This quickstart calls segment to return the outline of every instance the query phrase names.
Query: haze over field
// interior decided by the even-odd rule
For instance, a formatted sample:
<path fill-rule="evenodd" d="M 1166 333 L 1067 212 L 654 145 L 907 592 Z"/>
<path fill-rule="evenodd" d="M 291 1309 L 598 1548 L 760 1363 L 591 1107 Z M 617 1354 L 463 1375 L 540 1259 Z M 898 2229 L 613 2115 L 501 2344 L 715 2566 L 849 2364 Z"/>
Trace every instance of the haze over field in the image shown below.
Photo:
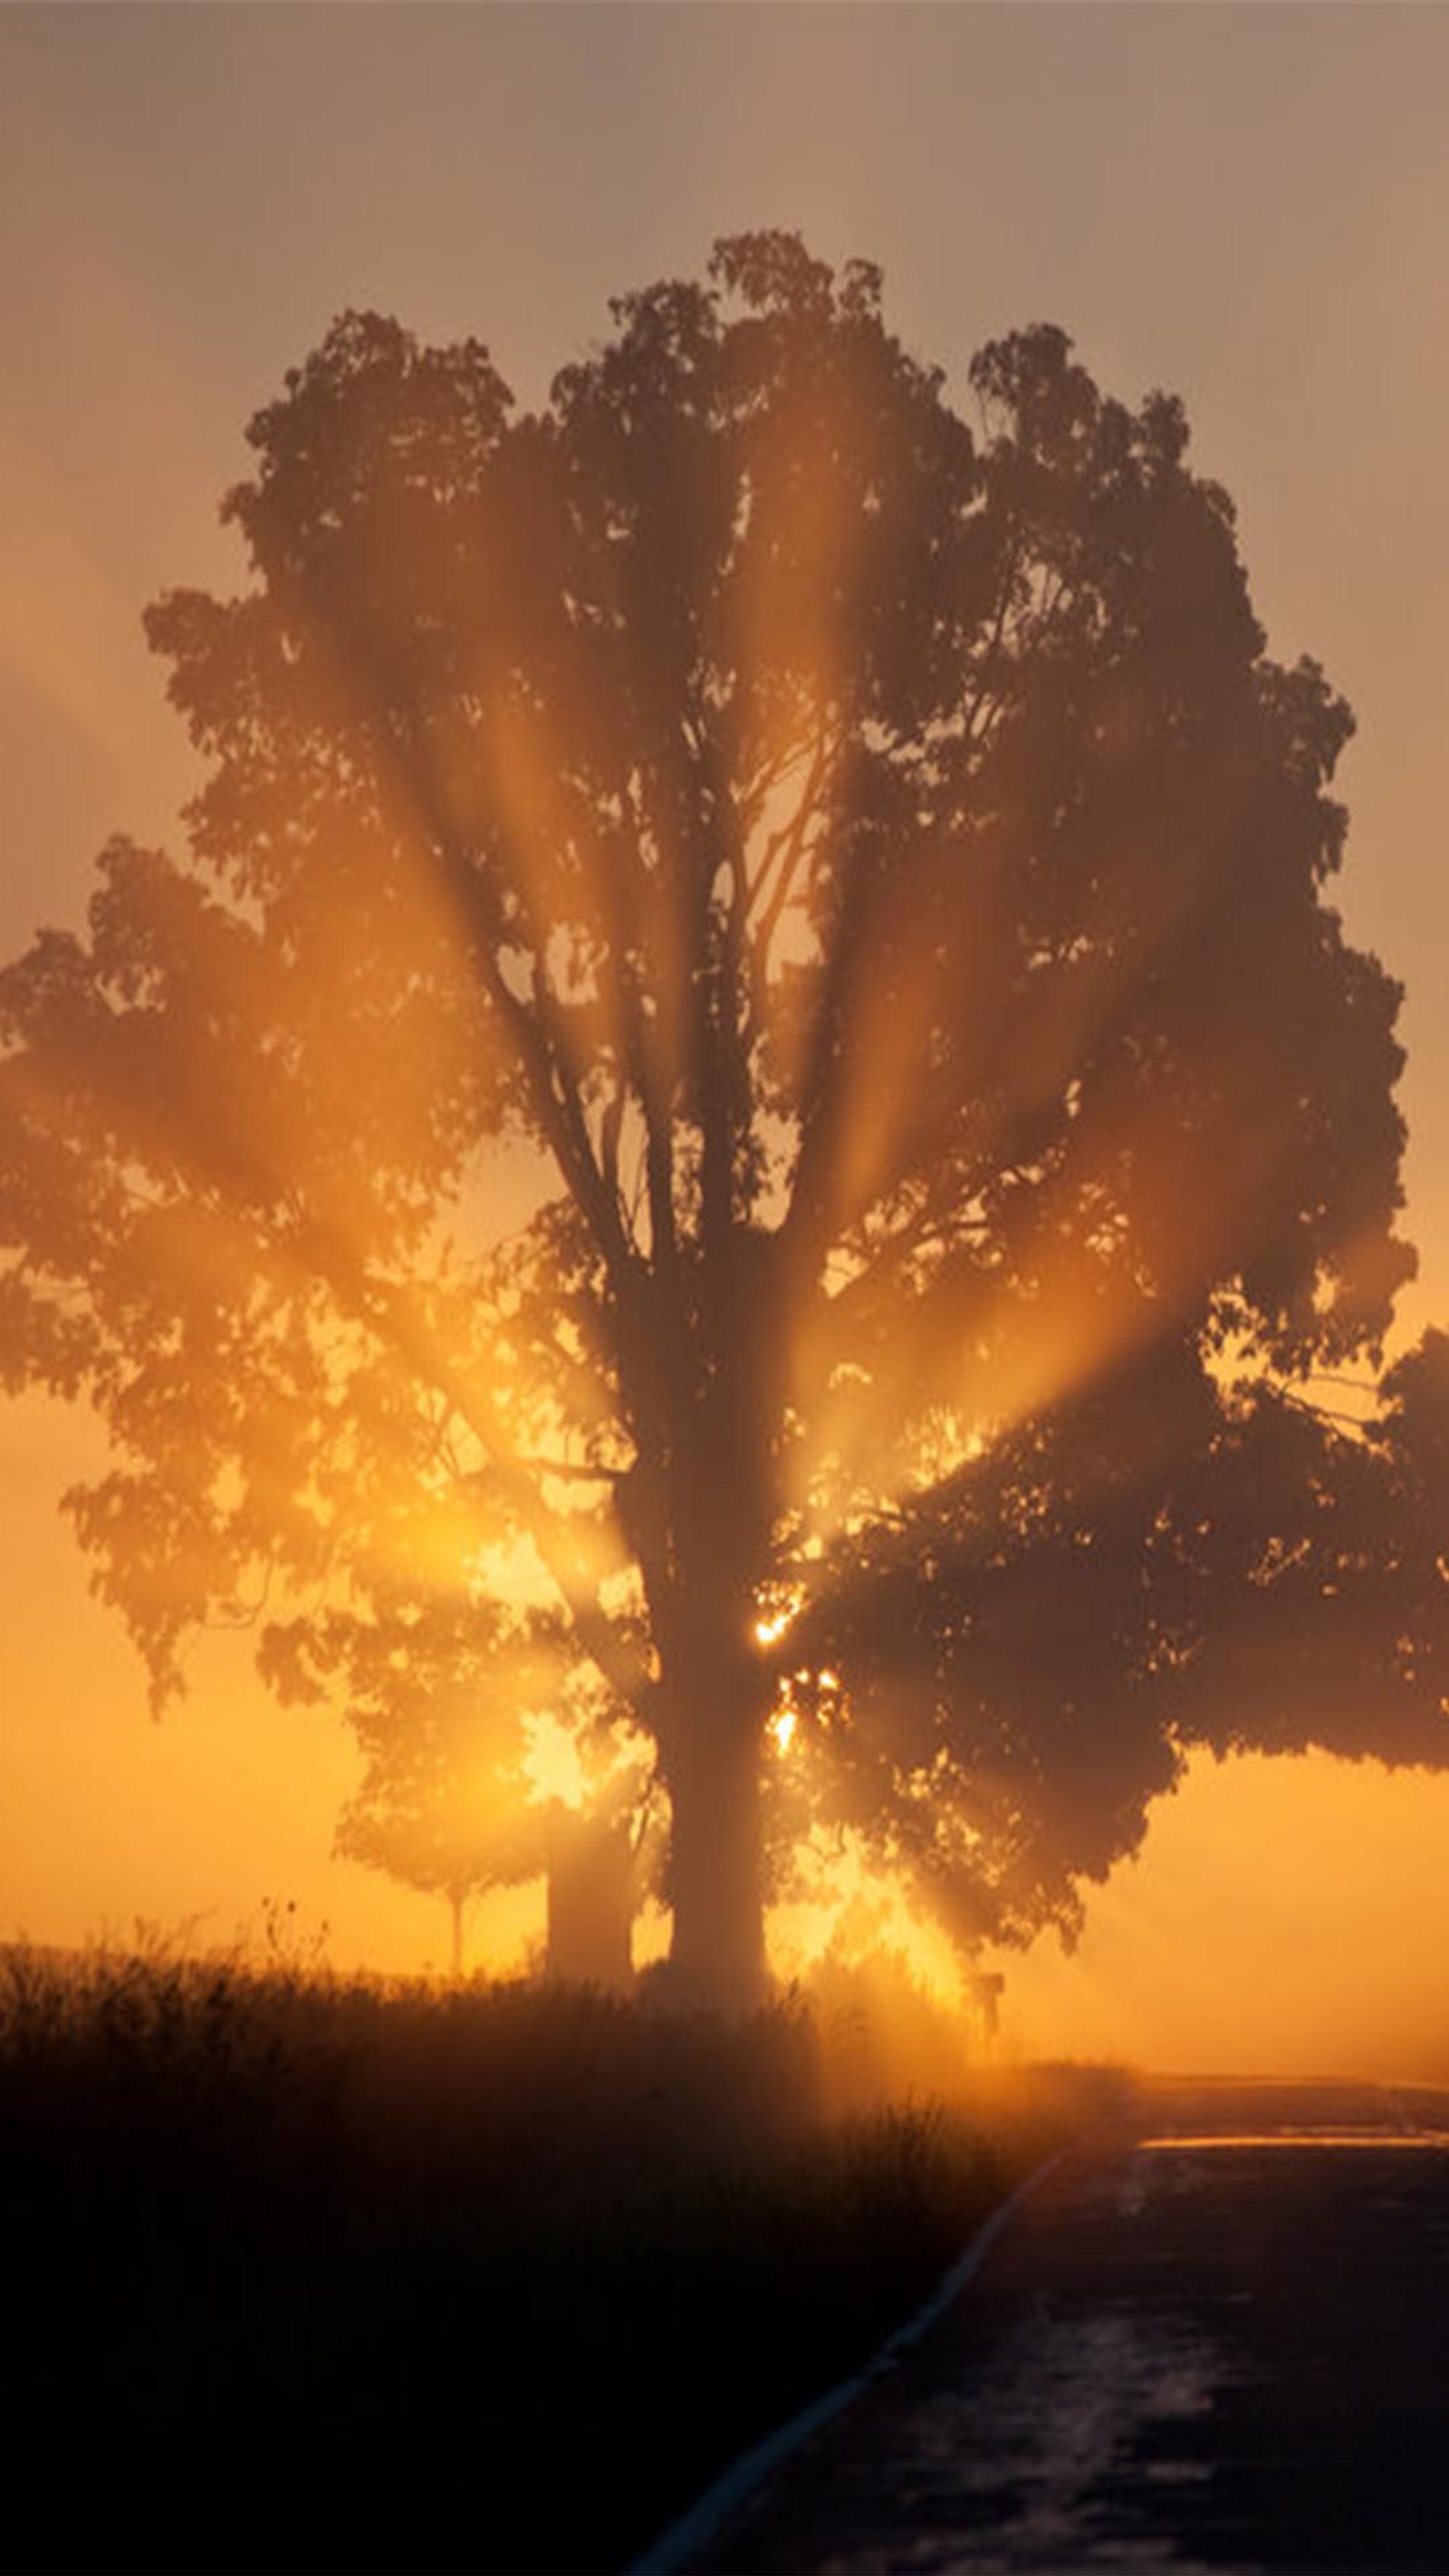
<path fill-rule="evenodd" d="M 524 402 L 606 335 L 610 294 L 700 267 L 720 234 L 797 226 L 820 258 L 881 263 L 887 320 L 971 417 L 965 365 L 984 340 L 1039 319 L 1063 324 L 1103 389 L 1133 404 L 1159 385 L 1185 400 L 1195 469 L 1232 493 L 1253 600 L 1275 659 L 1317 656 L 1360 720 L 1336 783 L 1352 813 L 1342 899 L 1348 935 L 1406 981 L 1407 1231 L 1423 1267 L 1399 1301 L 1399 1339 L 1449 1315 L 1449 1035 L 1439 1006 L 1449 895 L 1437 858 L 1449 554 L 1441 434 L 1449 350 L 1443 267 L 1449 20 L 1442 11 L 823 7 L 792 9 L 7 10 L 0 14 L 0 158 L 11 397 L 0 433 L 0 833 L 0 953 L 80 917 L 96 852 L 113 829 L 166 841 L 196 774 L 138 625 L 142 605 L 173 585 L 232 588 L 241 567 L 216 503 L 248 467 L 241 428 L 346 306 L 392 314 L 429 341 L 479 335 Z M 0 1736 L 0 1920 L 58 1942 L 141 1913 L 224 1936 L 270 1893 L 333 1925 L 333 1957 L 401 1968 L 444 1955 L 443 1908 L 326 1855 L 358 1755 L 337 1722 L 272 1706 L 248 1672 L 246 1639 L 210 1637 L 190 1651 L 191 1699 L 151 1730 L 140 1673 L 53 1506 L 64 1484 L 94 1465 L 94 1433 L 31 1396 L 5 1420 L 6 1689 Z M 1138 2053 L 1159 2062 L 1443 2072 L 1449 2057 L 1448 1781 L 1314 1757 L 1196 1764 L 1146 1845 L 1091 1901 L 1079 1959 L 1008 1965 L 1008 2030 L 1038 2051 Z M 477 1931 L 516 1951 L 527 1915 L 500 1898 Z"/>

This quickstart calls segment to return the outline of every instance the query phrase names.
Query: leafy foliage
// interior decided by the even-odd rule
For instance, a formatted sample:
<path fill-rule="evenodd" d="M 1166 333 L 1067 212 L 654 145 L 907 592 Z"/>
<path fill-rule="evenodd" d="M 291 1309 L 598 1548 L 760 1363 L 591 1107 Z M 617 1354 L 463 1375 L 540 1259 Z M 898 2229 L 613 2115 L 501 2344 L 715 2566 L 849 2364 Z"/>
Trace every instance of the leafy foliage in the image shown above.
<path fill-rule="evenodd" d="M 1317 1746 L 1344 1757 L 1441 1766 L 1449 1756 L 1449 1583 L 1445 1555 L 1449 1340 L 1433 1333 L 1386 1378 L 1384 1406 L 1360 1423 L 1323 1414 L 1290 1385 L 1217 1381 L 1171 1345 L 1100 1380 L 995 1441 L 950 1478 L 830 1554 L 790 1635 L 795 1706 L 811 1723 L 811 1770 L 800 1778 L 794 1834 L 813 1811 L 875 1827 L 967 1942 L 1026 1934 L 1049 1916 L 1070 1936 L 1081 1922 L 1081 1886 L 1141 1840 L 1151 1799 L 1172 1788 L 1192 1747 L 1291 1753 Z M 849 1709 L 816 1676 L 851 1674 Z"/>
<path fill-rule="evenodd" d="M 1054 327 L 1010 334 L 973 361 L 976 431 L 885 326 L 879 272 L 857 261 L 835 276 L 790 234 L 722 241 L 702 282 L 665 282 L 615 303 L 613 336 L 521 415 L 480 343 L 430 350 L 378 315 L 345 314 L 249 429 L 256 469 L 225 501 L 251 565 L 240 597 L 170 594 L 147 622 L 207 771 L 179 861 L 117 841 L 103 855 L 84 934 L 45 933 L 1 981 L 5 1369 L 96 1404 L 118 1452 L 114 1473 L 70 1500 L 82 1538 L 166 1699 L 187 1629 L 218 1612 L 258 1618 L 271 1677 L 348 1686 L 400 1619 L 504 1670 L 516 1643 L 652 1742 L 672 1805 L 676 1955 L 716 1991 L 748 1992 L 760 1968 L 761 1746 L 783 1667 L 764 1612 L 827 1592 L 839 1690 L 832 1791 L 969 1926 L 1027 1931 L 1140 1832 L 1146 1797 L 1171 1780 L 1181 1703 L 1143 1683 L 1196 1649 L 1158 1582 L 1188 1526 L 1093 1392 L 1143 1373 L 1198 1467 L 1226 1474 L 1259 1431 L 1285 1463 L 1285 1418 L 1225 1409 L 1211 1367 L 1227 1348 L 1280 1384 L 1375 1353 L 1411 1258 L 1398 1242 L 1397 990 L 1325 900 L 1345 830 L 1329 786 L 1352 720 L 1316 665 L 1276 666 L 1252 613 L 1226 494 L 1190 470 L 1181 405 L 1104 396 Z M 1204 1607 L 1242 1595 L 1244 1552 L 1225 1542 L 1178 1571 Z M 1276 1542 L 1294 1548 L 1309 1489 L 1289 1475 Z M 880 1606 L 857 1617 L 834 1577 L 854 1557 Z"/>

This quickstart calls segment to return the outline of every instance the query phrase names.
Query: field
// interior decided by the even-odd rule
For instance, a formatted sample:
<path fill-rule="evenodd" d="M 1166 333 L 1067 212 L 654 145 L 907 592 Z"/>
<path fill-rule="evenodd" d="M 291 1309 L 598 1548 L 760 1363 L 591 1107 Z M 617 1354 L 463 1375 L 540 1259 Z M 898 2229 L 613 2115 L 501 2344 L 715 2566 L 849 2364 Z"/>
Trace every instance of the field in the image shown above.
<path fill-rule="evenodd" d="M 9 2327 L 5 2441 L 10 2528 L 33 2531 L 26 2564 L 58 2569 L 605 2570 L 622 2566 L 742 2448 L 860 2362 L 923 2295 L 1004 2189 L 1058 2140 L 1111 2106 L 1119 2080 L 1099 2070 L 953 2078 L 892 2100 L 896 2064 L 849 1985 L 812 2009 L 796 1998 L 746 2024 L 526 1985 L 444 1989 L 349 1982 L 291 1965 L 183 1957 L 158 1944 L 60 1962 L 19 1947 L 0 1954 L 0 2226 Z"/>

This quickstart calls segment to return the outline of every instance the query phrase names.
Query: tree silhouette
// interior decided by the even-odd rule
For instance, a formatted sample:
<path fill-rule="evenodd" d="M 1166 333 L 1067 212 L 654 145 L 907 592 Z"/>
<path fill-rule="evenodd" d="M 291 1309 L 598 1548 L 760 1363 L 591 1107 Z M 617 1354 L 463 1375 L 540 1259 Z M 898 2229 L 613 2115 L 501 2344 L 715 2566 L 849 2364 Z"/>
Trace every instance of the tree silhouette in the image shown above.
<path fill-rule="evenodd" d="M 573 1704 L 571 1728 L 560 1723 L 553 1701 L 560 1662 L 540 1620 L 466 1599 L 427 1598 L 394 1590 L 391 1599 L 373 1595 L 366 1615 L 337 1610 L 269 1632 L 261 1658 L 265 1675 L 286 1699 L 320 1699 L 340 1684 L 348 1717 L 366 1757 L 363 1778 L 341 1813 L 335 1851 L 449 1903 L 453 1974 L 462 1974 L 464 1913 L 471 1896 L 543 1878 L 548 1900 L 545 1972 L 615 1987 L 626 1985 L 648 1785 L 638 1751 L 609 1727 L 607 1710 Z M 549 1727 L 574 1776 L 550 1783 L 540 1760 L 539 1726 Z"/>
<path fill-rule="evenodd" d="M 950 1476 L 830 1552 L 789 1635 L 797 1669 L 784 1684 L 810 1752 L 798 1769 L 787 1840 L 798 1843 L 810 1818 L 829 1816 L 910 1869 L 965 1944 L 1026 1938 L 1047 1918 L 1070 1934 L 1081 1924 L 1083 1879 L 1098 1879 L 1143 1836 L 1150 1801 L 1173 1787 L 1191 1750 L 1305 1752 L 1441 1767 L 1449 1760 L 1449 1585 L 1443 1548 L 1449 1525 L 1449 1453 L 1449 1338 L 1432 1334 L 1385 1379 L 1383 1406 L 1360 1421 L 1323 1414 L 1295 1388 L 1204 1373 L 1189 1345 L 1155 1347 L 1005 1432 Z"/>
<path fill-rule="evenodd" d="M 117 1447 L 115 1472 L 70 1499 L 82 1538 L 166 1698 L 188 1627 L 223 1610 L 260 1621 L 270 1670 L 327 1659 L 327 1599 L 372 1622 L 399 1585 L 489 1629 L 499 1599 L 531 1602 L 562 1688 L 582 1669 L 653 1749 L 670 1804 L 673 1957 L 684 1980 L 732 2001 L 760 1988 L 768 1731 L 812 1608 L 840 1660 L 799 1690 L 842 1795 L 966 1922 L 994 1908 L 1017 1930 L 1070 1908 L 1070 1874 L 1129 1842 L 1172 1765 L 1170 1695 L 1126 1692 L 1100 1631 L 1139 1652 L 1144 1475 L 1118 1496 L 1110 1387 L 1165 1387 L 1197 1461 L 1224 1455 L 1207 1421 L 1224 1352 L 1284 1385 L 1376 1351 L 1399 1281 L 1396 989 L 1325 902 L 1345 824 L 1327 789 L 1352 719 L 1315 664 L 1274 665 L 1252 613 L 1226 494 L 1189 470 L 1181 405 L 1107 399 L 1048 326 L 993 342 L 970 367 L 975 427 L 887 330 L 871 265 L 831 272 L 789 234 L 721 242 L 705 277 L 622 297 L 608 341 L 520 414 L 480 343 L 429 350 L 379 316 L 346 314 L 249 429 L 255 471 L 223 504 L 251 567 L 239 597 L 167 596 L 147 624 L 207 770 L 182 860 L 112 842 L 81 935 L 46 932 L 3 980 L 4 1344 L 10 1377 L 90 1397 Z M 913 1616 L 944 1625 L 934 1686 L 890 1690 L 878 1619 L 847 1615 L 843 1565 L 898 1588 L 914 1559 Z M 1105 1473 L 1067 1496 L 1076 1420 Z M 1093 1685 L 1062 1697 L 1079 1645 Z"/>
<path fill-rule="evenodd" d="M 330 1628 L 286 1637 L 289 1667 L 269 1675 L 290 1698 L 317 1696 L 346 1668 L 345 1705 L 367 1760 L 362 1780 L 342 1812 L 334 1842 L 337 1853 L 448 1901 L 453 1974 L 462 1974 L 464 1913 L 468 1899 L 491 1888 L 516 1885 L 542 1875 L 546 1866 L 544 1812 L 528 1798 L 523 1769 L 527 1751 L 528 1658 L 495 1610 L 491 1619 L 472 1604 L 404 1599 L 376 1605 L 370 1617 L 332 1613 Z M 320 1646 L 318 1676 L 299 1668 L 306 1649 Z"/>

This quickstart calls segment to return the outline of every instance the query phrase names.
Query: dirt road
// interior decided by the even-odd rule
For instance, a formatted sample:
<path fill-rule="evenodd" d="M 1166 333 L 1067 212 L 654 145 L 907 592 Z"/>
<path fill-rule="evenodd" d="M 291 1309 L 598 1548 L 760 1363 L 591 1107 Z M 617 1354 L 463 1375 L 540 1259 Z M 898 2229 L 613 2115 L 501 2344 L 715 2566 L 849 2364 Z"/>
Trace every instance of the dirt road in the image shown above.
<path fill-rule="evenodd" d="M 1449 2570 L 1449 2095 L 1378 2088 L 1194 2085 L 1149 2089 L 1135 2127 L 1070 2154 L 1013 2212 L 966 2293 L 865 2397 L 785 2464 L 694 2564 L 705 2576 L 1079 2576 L 1087 2570 L 1373 2570 L 1384 2576 L 1440 2576 Z"/>

